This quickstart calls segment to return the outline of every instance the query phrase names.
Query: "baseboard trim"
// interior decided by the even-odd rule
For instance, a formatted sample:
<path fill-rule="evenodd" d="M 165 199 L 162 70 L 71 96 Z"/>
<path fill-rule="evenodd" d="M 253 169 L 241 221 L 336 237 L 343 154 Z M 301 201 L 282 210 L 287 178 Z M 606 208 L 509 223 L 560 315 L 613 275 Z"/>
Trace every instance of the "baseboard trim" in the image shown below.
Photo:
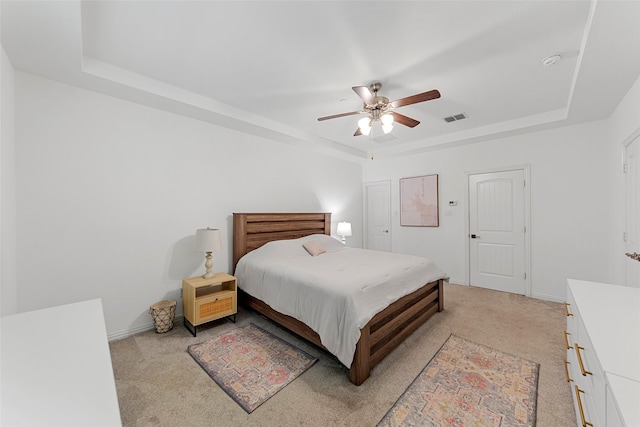
<path fill-rule="evenodd" d="M 133 328 L 122 331 L 117 332 L 107 335 L 108 341 L 113 341 L 122 339 L 127 338 L 134 335 L 139 333 L 144 332 L 155 329 L 155 325 L 152 321 L 151 323 L 144 324 Z M 174 327 L 178 325 L 183 323 L 184 315 L 176 315 L 174 319 Z"/>

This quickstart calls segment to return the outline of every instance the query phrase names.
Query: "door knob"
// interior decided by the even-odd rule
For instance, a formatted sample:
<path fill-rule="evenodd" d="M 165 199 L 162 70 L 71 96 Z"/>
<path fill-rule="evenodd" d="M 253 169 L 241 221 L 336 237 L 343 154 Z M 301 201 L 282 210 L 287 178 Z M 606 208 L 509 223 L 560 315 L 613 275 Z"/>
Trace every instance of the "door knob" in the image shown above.
<path fill-rule="evenodd" d="M 480 238 L 480 236 L 478 236 L 475 234 L 471 234 L 470 237 L 471 238 L 473 239 Z"/>
<path fill-rule="evenodd" d="M 389 230 L 383 230 L 384 233 L 389 233 Z"/>

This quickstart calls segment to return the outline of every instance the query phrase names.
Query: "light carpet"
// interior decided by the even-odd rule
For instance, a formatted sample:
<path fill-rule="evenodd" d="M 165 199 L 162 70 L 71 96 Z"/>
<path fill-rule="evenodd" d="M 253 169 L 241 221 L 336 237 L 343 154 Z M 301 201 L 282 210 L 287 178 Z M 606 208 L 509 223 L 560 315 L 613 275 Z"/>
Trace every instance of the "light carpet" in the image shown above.
<path fill-rule="evenodd" d="M 224 319 L 199 326 L 196 338 L 185 327 L 175 327 L 165 334 L 158 334 L 153 329 L 109 343 L 123 427 L 173 427 L 177 426 L 256 427 L 274 426 L 285 427 L 316 426 L 347 427 L 372 427 L 376 425 L 433 357 L 451 334 L 539 363 L 540 369 L 537 388 L 536 427 L 565 427 L 577 425 L 571 388 L 566 381 L 564 362 L 566 351 L 563 332 L 566 327 L 566 317 L 563 303 L 547 301 L 486 289 L 445 283 L 446 309 L 431 318 L 374 368 L 369 379 L 359 387 L 350 383 L 347 368 L 325 352 L 239 305 L 237 324 Z M 186 350 L 188 346 L 204 341 L 248 323 L 255 324 L 319 359 L 313 366 L 250 414 L 228 396 L 203 370 Z"/>
<path fill-rule="evenodd" d="M 522 426 L 531 427 L 535 425 L 537 388 L 539 365 L 521 358 L 451 335 L 439 351 L 402 395 L 377 426 L 389 426 Z"/>
<path fill-rule="evenodd" d="M 189 345 L 188 352 L 216 383 L 246 411 L 250 413 L 312 366 L 318 359 L 306 353 L 254 324 L 250 323 L 217 336 L 201 343 Z"/>

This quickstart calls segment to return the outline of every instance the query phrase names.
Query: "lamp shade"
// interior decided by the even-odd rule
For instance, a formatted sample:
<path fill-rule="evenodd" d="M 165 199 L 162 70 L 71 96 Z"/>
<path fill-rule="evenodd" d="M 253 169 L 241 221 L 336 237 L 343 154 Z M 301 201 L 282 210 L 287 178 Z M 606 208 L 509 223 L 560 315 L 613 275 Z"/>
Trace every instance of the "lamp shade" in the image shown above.
<path fill-rule="evenodd" d="M 349 237 L 352 236 L 351 223 L 347 222 L 339 222 L 337 228 L 337 235 L 341 236 L 345 236 Z"/>
<path fill-rule="evenodd" d="M 362 134 L 366 136 L 370 134 L 371 128 L 371 119 L 368 117 L 364 117 L 358 121 L 358 126 Z"/>
<path fill-rule="evenodd" d="M 220 229 L 215 229 L 207 228 L 205 229 L 198 229 L 196 232 L 196 236 L 195 249 L 199 251 L 206 252 L 211 252 L 216 251 L 221 249 L 221 244 Z"/>

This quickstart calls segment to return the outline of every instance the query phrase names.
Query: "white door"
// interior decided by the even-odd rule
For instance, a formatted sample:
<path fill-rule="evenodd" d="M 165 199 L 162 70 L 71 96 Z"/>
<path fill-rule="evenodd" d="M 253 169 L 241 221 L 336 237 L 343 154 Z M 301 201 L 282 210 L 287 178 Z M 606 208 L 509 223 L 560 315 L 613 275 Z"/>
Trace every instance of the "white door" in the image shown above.
<path fill-rule="evenodd" d="M 391 242 L 390 227 L 391 223 L 390 204 L 390 181 L 373 183 L 365 183 L 365 248 L 383 251 L 391 251 Z"/>
<path fill-rule="evenodd" d="M 625 253 L 628 254 L 640 253 L 640 154 L 640 137 L 636 137 L 625 149 L 625 178 L 626 182 L 625 187 L 626 196 L 625 233 Z M 628 286 L 640 287 L 640 261 L 629 255 L 624 259 L 625 284 Z"/>
<path fill-rule="evenodd" d="M 526 275 L 525 226 L 525 170 L 517 170 L 469 175 L 469 253 L 470 285 L 526 295 L 528 291 Z"/>

